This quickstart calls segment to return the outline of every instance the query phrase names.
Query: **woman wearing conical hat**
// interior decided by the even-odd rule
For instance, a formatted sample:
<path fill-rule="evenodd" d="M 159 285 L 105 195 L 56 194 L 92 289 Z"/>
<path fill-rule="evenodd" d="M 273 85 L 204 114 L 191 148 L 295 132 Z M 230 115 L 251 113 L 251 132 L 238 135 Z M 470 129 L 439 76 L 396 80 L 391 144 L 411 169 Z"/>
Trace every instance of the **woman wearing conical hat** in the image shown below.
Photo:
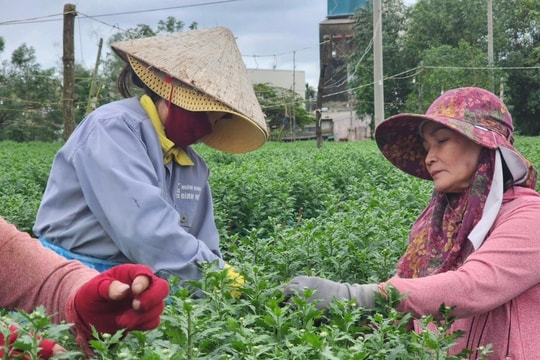
<path fill-rule="evenodd" d="M 148 265 L 162 278 L 174 274 L 182 280 L 200 279 L 200 263 L 214 262 L 222 267 L 226 266 L 220 251 L 218 233 L 214 219 L 212 197 L 208 182 L 209 170 L 205 162 L 190 145 L 200 142 L 224 152 L 242 153 L 254 150 L 263 145 L 267 138 L 266 123 L 232 33 L 224 28 L 212 28 L 124 41 L 112 45 L 113 50 L 127 63 L 118 80 L 120 92 L 126 99 L 104 105 L 87 116 L 79 125 L 55 157 L 47 185 L 37 216 L 34 231 L 46 246 L 69 258 L 77 259 L 101 271 L 117 263 L 140 263 Z M 133 84 L 145 90 L 142 97 L 131 96 L 129 88 Z"/>
<path fill-rule="evenodd" d="M 396 309 L 414 314 L 414 329 L 423 332 L 419 319 L 424 316 L 441 317 L 439 311 L 442 304 L 454 308 L 452 314 L 456 319 L 450 331 L 462 331 L 464 335 L 458 338 L 451 351 L 454 355 L 465 349 L 473 350 L 469 356 L 462 354 L 458 358 L 481 358 L 480 347 L 492 346 L 486 359 L 538 359 L 540 352 L 540 220 L 540 195 L 536 192 L 537 172 L 529 161 L 520 154 L 513 145 L 513 123 L 509 112 L 502 100 L 487 90 L 474 87 L 466 87 L 447 91 L 434 101 L 425 114 L 400 114 L 389 118 L 379 124 L 375 132 L 375 139 L 383 155 L 396 167 L 413 176 L 433 181 L 434 189 L 432 199 L 411 228 L 407 250 L 397 264 L 397 274 L 385 282 L 374 284 L 346 284 L 316 277 L 297 276 L 283 290 L 288 296 L 310 287 L 316 293 L 310 299 L 323 309 L 335 298 L 354 299 L 359 306 L 371 308 L 375 305 L 375 293 L 380 292 L 384 297 L 390 284 L 405 296 Z"/>

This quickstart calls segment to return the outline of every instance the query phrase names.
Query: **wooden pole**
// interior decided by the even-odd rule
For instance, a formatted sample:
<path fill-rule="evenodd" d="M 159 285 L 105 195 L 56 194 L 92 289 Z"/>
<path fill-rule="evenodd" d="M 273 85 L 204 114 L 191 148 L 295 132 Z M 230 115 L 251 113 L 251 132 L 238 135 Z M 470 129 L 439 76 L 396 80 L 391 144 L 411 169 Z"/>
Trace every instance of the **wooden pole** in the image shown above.
<path fill-rule="evenodd" d="M 323 40 L 322 47 L 322 54 L 321 58 L 322 62 L 320 68 L 320 73 L 317 93 L 316 116 L 316 131 L 317 147 L 321 148 L 323 143 L 322 134 L 321 124 L 322 110 L 323 100 L 322 102 L 325 77 L 326 68 L 328 64 L 329 52 L 329 48 L 330 37 L 326 35 Z"/>
<path fill-rule="evenodd" d="M 96 80 L 99 66 L 103 42 L 103 38 L 100 38 L 98 47 L 98 51 L 95 65 L 92 77 L 92 80 L 87 103 L 86 114 L 88 114 L 95 109 L 97 102 Z"/>
<path fill-rule="evenodd" d="M 76 14 L 76 6 L 73 4 L 64 4 L 63 43 L 63 102 L 64 124 L 64 139 L 66 142 L 75 128 L 74 113 L 74 21 Z"/>

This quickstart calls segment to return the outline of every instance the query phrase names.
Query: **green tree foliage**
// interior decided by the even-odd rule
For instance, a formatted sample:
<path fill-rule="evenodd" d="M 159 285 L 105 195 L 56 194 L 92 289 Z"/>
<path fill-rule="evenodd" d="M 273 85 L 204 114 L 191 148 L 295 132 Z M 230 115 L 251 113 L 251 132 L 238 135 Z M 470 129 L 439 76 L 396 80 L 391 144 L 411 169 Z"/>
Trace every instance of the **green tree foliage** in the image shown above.
<path fill-rule="evenodd" d="M 91 71 L 79 64 L 75 64 L 74 73 L 75 71 L 75 100 L 74 104 L 75 110 L 75 121 L 78 123 L 92 110 L 96 108 L 97 104 L 97 99 L 101 94 L 103 86 L 103 83 L 99 76 L 95 79 L 93 79 L 93 75 Z M 94 93 L 98 96 L 89 97 L 91 96 L 90 91 L 94 80 L 96 83 Z"/>
<path fill-rule="evenodd" d="M 8 139 L 20 142 L 25 141 L 45 141 L 58 140 L 61 134 L 62 126 L 61 87 L 61 82 L 54 69 L 42 69 L 37 62 L 34 49 L 22 43 L 13 53 L 10 62 L 4 61 L 0 72 L 0 132 L 0 140 Z"/>
<path fill-rule="evenodd" d="M 174 17 L 170 16 L 165 20 L 160 20 L 158 23 L 157 32 L 167 33 L 171 33 L 183 31 L 185 24 L 183 21 L 177 20 Z"/>
<path fill-rule="evenodd" d="M 295 131 L 302 128 L 305 125 L 314 123 L 314 116 L 305 109 L 305 101 L 297 93 L 285 88 L 260 83 L 254 85 L 254 90 L 268 122 L 273 135 L 277 136 L 284 131 L 293 131 L 293 116 L 294 120 Z"/>
<path fill-rule="evenodd" d="M 540 58 L 538 54 L 540 43 L 540 29 L 537 22 L 540 17 L 540 2 L 529 0 L 493 0 L 493 38 L 494 60 L 492 70 L 488 65 L 488 49 L 487 2 L 483 0 L 420 0 L 407 9 L 400 0 L 383 1 L 383 51 L 385 116 L 405 111 L 425 111 L 427 106 L 443 91 L 460 86 L 479 86 L 501 94 L 512 111 L 516 128 L 522 133 L 528 135 L 539 135 L 540 131 L 536 114 L 540 113 L 539 93 L 540 89 Z M 355 16 L 356 22 L 355 37 L 357 52 L 348 62 L 354 67 L 355 80 L 351 84 L 355 92 L 358 113 L 373 113 L 373 63 L 371 43 L 373 36 L 373 13 L 369 6 L 360 10 Z"/>
<path fill-rule="evenodd" d="M 411 92 L 407 98 L 405 111 L 424 113 L 433 100 L 437 98 L 441 93 L 452 88 L 466 86 L 475 86 L 489 89 L 491 85 L 491 78 L 490 73 L 480 68 L 485 68 L 485 54 L 479 49 L 462 40 L 456 48 L 449 45 L 442 45 L 428 49 L 424 53 L 423 60 L 426 64 L 430 64 L 428 68 L 420 67 L 418 71 L 418 77 L 423 84 L 414 84 L 423 87 L 417 88 L 417 92 Z M 429 84 L 429 86 L 421 86 L 425 84 Z M 500 73 L 499 70 L 493 73 Z"/>
<path fill-rule="evenodd" d="M 540 113 L 540 28 L 539 24 L 540 14 L 540 2 L 530 0 L 523 0 L 515 2 L 501 2 L 500 6 L 505 8 L 506 17 L 501 20 L 505 29 L 506 51 L 499 54 L 499 62 L 502 66 L 507 67 L 505 79 L 505 99 L 510 105 L 517 130 L 523 134 L 530 135 L 540 135 L 540 123 L 537 118 Z"/>
<path fill-rule="evenodd" d="M 384 2 L 385 10 L 382 16 L 382 20 L 384 71 L 385 81 L 384 86 L 385 112 L 392 114 L 402 111 L 407 96 L 412 90 L 412 84 L 407 70 L 416 67 L 416 62 L 404 56 L 404 37 L 407 26 L 407 14 L 408 10 L 401 0 L 390 0 Z M 373 81 L 373 21 L 372 6 L 359 8 L 355 16 L 355 30 L 353 40 L 355 44 L 356 51 L 349 61 L 354 78 L 351 84 L 354 90 L 357 105 L 356 109 L 359 114 L 374 114 Z M 409 82 L 404 80 L 409 77 Z"/>
<path fill-rule="evenodd" d="M 441 0 L 418 0 L 411 12 L 410 27 L 407 38 L 407 46 L 413 49 L 420 50 L 446 45 L 457 47 L 461 40 L 473 45 L 474 44 L 478 45 L 485 50 L 487 49 L 487 29 L 486 25 L 487 17 L 487 2 L 484 0 L 457 0 L 453 1 Z"/>
<path fill-rule="evenodd" d="M 416 54 L 416 60 L 421 66 L 416 87 L 417 95 L 424 99 L 424 103 L 428 105 L 443 91 L 460 86 L 478 86 L 494 91 L 494 79 L 505 76 L 501 71 L 489 71 L 488 66 L 488 49 L 487 2 L 483 0 L 464 1 L 420 0 L 411 11 L 410 24 L 407 34 L 406 41 L 407 49 L 410 54 Z M 493 41 L 494 47 L 500 50 L 504 48 L 504 29 L 502 21 L 492 21 L 494 34 Z M 503 11 L 499 8 L 495 7 L 498 16 Z M 425 111 L 424 105 L 421 111 Z"/>
<path fill-rule="evenodd" d="M 480 86 L 501 94 L 512 112 L 516 128 L 524 134 L 531 135 L 540 135 L 540 126 L 535 115 L 540 112 L 540 104 L 538 100 L 540 92 L 540 58 L 537 53 L 540 42 L 540 32 L 538 25 L 540 10 L 540 2 L 527 0 L 506 1 L 502 0 L 493 0 L 493 28 L 494 70 L 489 70 L 487 54 L 488 44 L 487 31 L 487 2 L 476 0 L 447 1 L 443 0 L 418 0 L 411 13 L 410 25 L 407 35 L 407 50 L 418 54 L 426 67 L 433 66 L 431 70 L 426 68 L 421 81 L 417 83 L 418 89 L 422 88 L 424 93 L 424 102 L 429 103 L 443 90 L 460 86 Z M 449 70 L 441 69 L 445 64 Z"/>
<path fill-rule="evenodd" d="M 117 78 L 125 64 L 113 51 L 108 52 L 103 63 L 101 75 L 102 78 L 101 83 L 102 91 L 97 102 L 100 105 L 116 100 L 120 99 L 121 97 L 117 90 Z M 110 48 L 110 45 L 116 42 L 124 41 L 129 39 L 133 39 L 154 36 L 157 34 L 150 26 L 143 24 L 138 24 L 135 28 L 131 28 L 126 31 L 117 32 L 110 37 L 107 41 L 107 47 Z"/>

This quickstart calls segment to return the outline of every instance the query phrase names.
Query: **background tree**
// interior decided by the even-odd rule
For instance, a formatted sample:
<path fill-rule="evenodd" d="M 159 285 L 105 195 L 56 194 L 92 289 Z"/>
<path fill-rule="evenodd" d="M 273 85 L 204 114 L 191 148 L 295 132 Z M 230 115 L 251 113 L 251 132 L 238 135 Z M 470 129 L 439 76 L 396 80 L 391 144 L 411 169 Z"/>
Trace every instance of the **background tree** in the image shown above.
<path fill-rule="evenodd" d="M 460 42 L 464 41 L 472 45 L 479 45 L 482 49 L 487 50 L 487 0 L 457 0 L 453 1 L 441 0 L 418 0 L 415 5 L 411 8 L 410 19 L 410 26 L 407 35 L 407 46 L 411 50 L 423 50 L 444 45 L 448 45 L 456 48 Z"/>
<path fill-rule="evenodd" d="M 29 141 L 56 141 L 61 139 L 63 116 L 61 99 L 62 95 L 61 75 L 53 68 L 43 70 L 37 62 L 34 49 L 23 44 L 12 53 L 10 62 L 4 61 L 0 70 L 0 140 Z M 74 104 L 76 121 L 80 122 L 86 115 L 92 81 L 95 80 L 97 95 L 94 108 L 120 98 L 116 85 L 116 80 L 119 73 L 124 64 L 121 59 L 109 51 L 106 55 L 96 79 L 92 79 L 92 72 L 79 64 L 75 64 L 75 95 Z M 156 30 L 145 24 L 140 24 L 133 28 L 113 34 L 108 40 L 107 44 L 132 38 L 137 38 L 153 36 L 159 33 L 183 31 L 184 23 L 170 16 L 166 19 L 159 21 Z M 4 50 L 4 41 L 0 37 L 0 52 Z M 198 24 L 192 23 L 189 29 L 196 29 Z"/>
<path fill-rule="evenodd" d="M 487 0 L 418 0 L 412 7 L 405 7 L 400 0 L 383 0 L 383 56 L 385 115 L 389 116 L 401 112 L 424 112 L 426 108 L 442 91 L 461 86 L 477 86 L 491 90 L 503 96 L 513 115 L 516 129 L 526 135 L 540 135 L 540 125 L 536 114 L 540 114 L 540 29 L 537 22 L 540 17 L 540 2 L 528 0 L 493 0 L 493 38 L 494 58 L 493 69 L 488 66 Z M 370 0 L 367 5 L 359 10 L 355 16 L 355 30 L 354 37 L 356 52 L 348 61 L 349 67 L 353 69 L 354 79 L 350 84 L 355 94 L 357 113 L 362 114 L 373 114 L 373 59 L 372 55 L 373 15 Z"/>
<path fill-rule="evenodd" d="M 97 101 L 97 107 L 115 100 L 119 100 L 121 97 L 117 90 L 117 78 L 125 64 L 123 60 L 112 51 L 108 51 L 102 64 L 100 89 L 102 89 Z M 149 26 L 145 24 L 139 24 L 134 28 L 130 28 L 125 31 L 118 32 L 112 35 L 107 41 L 107 49 L 110 49 L 110 45 L 114 43 L 131 39 L 141 38 L 154 36 L 158 33 Z"/>
<path fill-rule="evenodd" d="M 0 140 L 29 141 L 49 141 L 58 140 L 61 133 L 62 125 L 61 90 L 61 81 L 53 68 L 43 70 L 37 62 L 34 49 L 23 44 L 13 51 L 11 62 L 3 61 L 0 78 L 2 83 L 0 89 Z"/>
<path fill-rule="evenodd" d="M 540 134 L 540 123 L 538 114 L 540 114 L 540 27 L 539 23 L 540 15 L 540 1 L 520 0 L 518 1 L 497 1 L 497 7 L 501 12 L 500 26 L 505 29 L 504 44 L 498 54 L 498 64 L 506 68 L 505 75 L 503 79 L 504 93 L 505 100 L 511 109 L 516 128 L 522 134 L 535 136 Z"/>
<path fill-rule="evenodd" d="M 316 96 L 317 94 L 315 88 L 308 83 L 306 83 L 305 88 L 305 102 L 306 104 L 305 109 L 306 109 L 310 112 L 315 110 L 316 106 Z"/>
<path fill-rule="evenodd" d="M 539 58 L 536 54 L 539 43 L 539 30 L 538 25 L 540 2 L 527 0 L 506 1 L 502 0 L 493 0 L 493 27 L 494 71 L 488 68 L 487 50 L 488 46 L 487 29 L 487 1 L 483 0 L 418 0 L 407 17 L 409 22 L 404 44 L 404 59 L 414 59 L 417 65 L 421 64 L 413 92 L 408 95 L 406 103 L 406 110 L 417 111 L 420 103 L 429 104 L 444 90 L 462 86 L 477 86 L 486 88 L 504 96 L 504 100 L 512 111 L 516 128 L 524 134 L 537 136 L 540 132 L 540 126 L 536 124 L 535 114 L 540 113 L 539 93 L 540 89 Z"/>
<path fill-rule="evenodd" d="M 412 90 L 411 74 L 410 69 L 417 67 L 415 58 L 407 58 L 404 49 L 404 35 L 406 34 L 408 9 L 401 0 L 389 0 L 384 2 L 384 9 L 382 17 L 384 80 L 385 115 L 394 114 L 402 111 L 407 97 Z M 359 115 L 374 113 L 373 81 L 373 24 L 372 1 L 368 1 L 366 7 L 361 7 L 354 16 L 355 24 L 353 40 L 356 51 L 352 57 L 348 60 L 349 66 L 354 77 L 349 84 L 354 90 L 356 110 Z"/>
<path fill-rule="evenodd" d="M 158 23 L 157 29 L 156 33 L 170 33 L 179 32 L 183 31 L 185 24 L 183 21 L 175 19 L 174 17 L 170 16 L 164 20 L 160 20 Z"/>
<path fill-rule="evenodd" d="M 301 128 L 305 125 L 314 123 L 314 116 L 305 109 L 305 102 L 298 94 L 288 89 L 271 85 L 267 83 L 254 84 L 254 88 L 257 98 L 260 103 L 273 136 L 278 136 L 284 131 L 293 131 L 292 127 L 293 123 L 292 118 L 294 115 L 294 123 L 296 127 Z"/>
<path fill-rule="evenodd" d="M 417 112 L 422 113 L 426 111 L 431 102 L 439 96 L 443 92 L 453 88 L 467 86 L 475 86 L 489 89 L 492 82 L 492 78 L 490 74 L 486 69 L 486 55 L 482 50 L 462 40 L 456 47 L 448 45 L 442 45 L 428 49 L 423 52 L 423 63 L 430 65 L 419 68 L 414 84 L 416 91 L 410 93 L 407 98 L 405 109 L 406 112 Z M 495 71 L 495 73 L 500 75 L 501 71 Z"/>
<path fill-rule="evenodd" d="M 75 92 L 74 90 L 75 97 L 74 102 L 75 116 L 75 120 L 78 124 L 87 114 L 88 110 L 87 108 L 89 100 L 91 84 L 92 84 L 92 72 L 88 69 L 79 64 L 75 64 L 74 70 L 75 76 Z M 97 80 L 96 78 L 98 97 L 101 95 L 103 80 L 98 76 Z"/>

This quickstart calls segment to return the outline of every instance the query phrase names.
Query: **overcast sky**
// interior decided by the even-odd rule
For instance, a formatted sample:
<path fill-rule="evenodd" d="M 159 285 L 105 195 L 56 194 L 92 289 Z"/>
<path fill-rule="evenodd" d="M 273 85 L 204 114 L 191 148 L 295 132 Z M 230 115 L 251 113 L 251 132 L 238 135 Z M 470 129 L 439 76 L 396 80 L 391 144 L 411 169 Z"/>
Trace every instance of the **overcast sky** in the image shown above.
<path fill-rule="evenodd" d="M 291 70 L 304 71 L 307 83 L 316 88 L 319 74 L 319 24 L 326 18 L 328 0 L 157 0 L 150 1 L 134 0 L 76 0 L 72 1 L 48 0 L 0 0 L 0 37 L 4 37 L 5 45 L 4 53 L 0 53 L 0 61 L 9 60 L 14 49 L 25 43 L 35 49 L 38 61 L 44 68 L 53 67 L 61 68 L 63 18 L 62 14 L 65 2 L 74 4 L 78 13 L 75 23 L 75 53 L 76 61 L 93 70 L 97 54 L 99 38 L 103 38 L 104 44 L 103 52 L 111 51 L 106 45 L 110 36 L 116 32 L 134 27 L 138 24 L 146 24 L 155 29 L 159 20 L 163 20 L 170 16 L 182 21 L 187 25 L 197 21 L 199 29 L 221 26 L 228 27 L 235 35 L 247 68 Z M 31 20 L 24 23 L 20 20 Z"/>

